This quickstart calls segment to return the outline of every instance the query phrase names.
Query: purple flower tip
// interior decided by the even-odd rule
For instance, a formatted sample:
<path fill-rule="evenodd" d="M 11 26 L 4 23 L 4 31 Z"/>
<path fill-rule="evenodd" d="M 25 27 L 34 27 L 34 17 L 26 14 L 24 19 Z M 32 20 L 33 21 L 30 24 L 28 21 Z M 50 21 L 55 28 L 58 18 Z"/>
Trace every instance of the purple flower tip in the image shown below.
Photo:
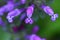
<path fill-rule="evenodd" d="M 29 19 L 32 15 L 34 10 L 34 5 L 32 5 L 28 7 L 26 13 L 27 11 L 27 16 Z"/>
<path fill-rule="evenodd" d="M 33 20 L 30 18 L 26 18 L 25 21 L 25 23 L 33 24 Z"/>
<path fill-rule="evenodd" d="M 16 9 L 8 13 L 7 17 L 6 17 L 9 21 L 10 22 L 14 21 L 12 19 L 17 16 L 21 13 L 19 9 Z"/>
<path fill-rule="evenodd" d="M 53 14 L 55 15 L 51 16 L 51 20 L 54 21 L 58 18 L 58 14 Z"/>
<path fill-rule="evenodd" d="M 42 7 L 45 12 L 49 15 L 52 16 L 54 13 L 54 11 L 52 10 L 53 9 L 48 6 L 44 6 L 44 4 Z"/>

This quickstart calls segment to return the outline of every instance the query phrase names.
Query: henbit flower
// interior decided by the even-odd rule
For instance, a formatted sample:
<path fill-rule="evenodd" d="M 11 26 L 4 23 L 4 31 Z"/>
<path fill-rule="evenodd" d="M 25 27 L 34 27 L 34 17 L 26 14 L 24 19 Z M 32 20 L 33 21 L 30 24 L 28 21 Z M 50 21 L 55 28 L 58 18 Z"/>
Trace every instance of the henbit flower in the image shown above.
<path fill-rule="evenodd" d="M 44 6 L 43 4 L 42 8 L 50 17 L 51 15 L 51 20 L 53 21 L 57 20 L 55 19 L 58 18 L 58 14 L 54 14 L 54 11 L 52 10 L 53 9 L 48 6 Z"/>
<path fill-rule="evenodd" d="M 10 16 L 8 17 L 12 18 L 19 15 L 20 13 L 19 9 L 16 9 L 14 10 L 10 12 L 9 12 L 7 16 Z"/>
<path fill-rule="evenodd" d="M 34 11 L 34 5 L 32 5 L 28 7 L 26 12 L 27 14 L 28 19 L 27 17 L 25 21 L 27 23 L 28 23 L 32 24 L 33 22 L 33 20 L 31 18 Z"/>
<path fill-rule="evenodd" d="M 54 11 L 52 10 L 53 9 L 48 6 L 46 6 L 42 5 L 42 9 L 49 15 L 52 16 L 54 13 Z"/>
<path fill-rule="evenodd" d="M 10 23 L 11 22 L 14 21 L 12 19 L 17 16 L 20 15 L 23 10 L 22 9 L 18 10 L 20 9 L 16 9 L 8 13 L 7 17 L 6 17 Z"/>
<path fill-rule="evenodd" d="M 55 14 L 51 16 L 51 20 L 54 21 L 58 18 L 58 14 Z"/>
<path fill-rule="evenodd" d="M 29 38 L 27 39 L 32 40 L 47 40 L 45 39 L 40 37 L 35 34 L 33 34 L 27 37 Z"/>

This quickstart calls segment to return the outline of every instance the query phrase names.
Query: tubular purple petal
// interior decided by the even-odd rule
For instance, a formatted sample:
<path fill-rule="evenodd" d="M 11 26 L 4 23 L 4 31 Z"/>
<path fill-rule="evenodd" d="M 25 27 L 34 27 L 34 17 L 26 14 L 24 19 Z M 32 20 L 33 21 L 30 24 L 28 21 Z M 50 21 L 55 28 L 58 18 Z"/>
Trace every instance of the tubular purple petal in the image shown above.
<path fill-rule="evenodd" d="M 34 5 L 32 3 L 32 5 L 28 7 L 26 13 L 27 13 L 27 17 L 29 17 L 24 21 L 27 23 L 32 24 L 33 22 L 33 20 L 31 18 L 34 11 Z"/>
<path fill-rule="evenodd" d="M 10 16 L 11 18 L 15 18 L 14 17 L 19 15 L 21 12 L 21 10 L 17 9 L 14 10 L 10 12 L 9 12 L 7 16 Z"/>
<path fill-rule="evenodd" d="M 26 13 L 27 13 L 27 17 L 30 18 L 32 15 L 34 11 L 34 5 L 32 5 L 28 7 Z"/>
<path fill-rule="evenodd" d="M 22 10 L 16 9 L 8 13 L 7 17 L 6 18 L 11 22 L 13 20 L 10 21 L 10 19 L 14 19 L 13 18 L 21 14 Z"/>
<path fill-rule="evenodd" d="M 54 13 L 54 11 L 52 10 L 53 9 L 48 6 L 44 6 L 43 4 L 42 8 L 48 15 L 52 16 Z"/>
<path fill-rule="evenodd" d="M 8 11 L 12 11 L 13 10 L 15 5 L 14 6 L 14 2 L 13 4 L 10 0 L 4 7 L 6 8 L 6 13 Z"/>

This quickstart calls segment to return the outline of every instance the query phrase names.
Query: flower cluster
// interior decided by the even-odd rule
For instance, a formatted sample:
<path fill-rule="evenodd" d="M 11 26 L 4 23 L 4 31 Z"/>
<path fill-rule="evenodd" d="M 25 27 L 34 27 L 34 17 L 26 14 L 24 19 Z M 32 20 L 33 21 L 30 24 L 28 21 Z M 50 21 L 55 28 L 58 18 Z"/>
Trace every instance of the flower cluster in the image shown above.
<path fill-rule="evenodd" d="M 42 0 L 30 0 L 29 2 L 28 0 L 20 0 L 16 2 L 15 0 L 9 0 L 7 2 L 6 5 L 0 7 L 0 26 L 3 26 L 3 27 L 5 26 L 6 27 L 9 24 L 9 27 L 13 30 L 14 33 L 17 33 L 22 30 L 24 32 L 26 33 L 25 35 L 24 38 L 26 38 L 26 40 L 47 40 L 45 38 L 42 38 L 38 36 L 36 34 L 39 29 L 39 27 L 38 26 L 34 26 L 34 28 L 32 29 L 32 31 L 31 31 L 32 33 L 30 35 L 29 34 L 27 34 L 27 31 L 25 27 L 26 25 L 25 24 L 34 24 L 35 20 L 33 19 L 33 14 L 34 14 L 35 10 L 37 8 L 41 9 L 38 11 L 43 10 L 44 11 L 44 13 L 48 14 L 51 18 L 50 18 L 52 21 L 55 21 L 58 18 L 58 14 L 56 13 L 55 15 L 54 12 L 52 8 L 50 8 L 50 6 L 46 5 L 46 2 L 45 2 L 46 0 L 45 1 L 42 1 Z M 5 18 L 6 18 L 5 22 L 3 21 L 3 17 L 1 17 L 5 15 Z M 18 21 L 15 23 L 15 21 Z M 23 6 L 22 8 L 21 6 Z M 36 13 L 37 16 L 37 13 Z M 24 6 L 24 5 L 26 5 Z M 16 19 L 16 18 L 18 18 Z M 13 25 L 11 26 L 11 25 Z M 45 3 L 45 4 L 44 3 Z M 8 14 L 7 13 L 8 13 Z M 7 15 L 6 15 L 7 14 Z M 18 24 L 19 24 L 19 25 Z M 7 29 L 8 30 L 8 29 Z M 27 35 L 27 36 L 26 36 Z M 16 39 L 17 40 L 17 39 Z"/>

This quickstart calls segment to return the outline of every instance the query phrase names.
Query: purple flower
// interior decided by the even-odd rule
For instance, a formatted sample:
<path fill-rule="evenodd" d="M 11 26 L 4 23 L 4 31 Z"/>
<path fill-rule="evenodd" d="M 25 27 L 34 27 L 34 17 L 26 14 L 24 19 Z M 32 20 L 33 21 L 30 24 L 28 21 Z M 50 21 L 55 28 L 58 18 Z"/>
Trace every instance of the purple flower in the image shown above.
<path fill-rule="evenodd" d="M 5 18 L 7 18 L 9 22 L 10 22 L 14 21 L 12 19 L 17 16 L 21 14 L 22 10 L 16 9 L 8 13 L 7 17 Z"/>
<path fill-rule="evenodd" d="M 14 4 L 13 2 L 9 1 L 8 2 L 5 6 L 4 6 L 6 10 L 6 13 L 8 11 L 12 11 L 13 10 L 15 5 Z"/>
<path fill-rule="evenodd" d="M 6 10 L 4 6 L 0 8 L 0 16 L 2 16 L 4 14 L 5 10 Z"/>
<path fill-rule="evenodd" d="M 8 17 L 9 15 L 11 19 L 12 18 L 19 15 L 20 14 L 20 10 L 18 9 L 16 9 L 8 13 Z"/>
<path fill-rule="evenodd" d="M 0 8 L 0 15 L 2 16 L 5 12 L 12 11 L 14 9 L 14 5 L 10 0 L 7 4 Z"/>
<path fill-rule="evenodd" d="M 33 22 L 33 20 L 31 18 L 34 11 L 34 5 L 32 5 L 28 7 L 26 13 L 27 13 L 27 17 L 29 17 L 25 19 L 25 23 L 27 23 L 32 24 Z"/>
<path fill-rule="evenodd" d="M 50 17 L 51 15 L 51 20 L 53 21 L 57 20 L 55 19 L 58 18 L 58 14 L 54 14 L 54 11 L 52 10 L 53 9 L 48 6 L 44 6 L 43 4 L 42 8 Z"/>
<path fill-rule="evenodd" d="M 27 38 L 30 40 L 47 40 L 45 39 L 40 37 L 35 34 L 31 34 L 33 35 L 29 35 Z"/>
<path fill-rule="evenodd" d="M 26 18 L 25 21 L 25 23 L 33 24 L 33 20 L 30 18 Z"/>
<path fill-rule="evenodd" d="M 54 11 L 52 10 L 53 9 L 48 6 L 44 6 L 43 4 L 42 8 L 48 15 L 52 16 L 54 13 Z"/>
<path fill-rule="evenodd" d="M 31 34 L 30 40 L 40 40 L 42 39 L 38 36 L 33 34 L 32 36 Z"/>
<path fill-rule="evenodd" d="M 58 14 L 55 14 L 51 16 L 51 20 L 54 21 L 58 18 Z"/>

